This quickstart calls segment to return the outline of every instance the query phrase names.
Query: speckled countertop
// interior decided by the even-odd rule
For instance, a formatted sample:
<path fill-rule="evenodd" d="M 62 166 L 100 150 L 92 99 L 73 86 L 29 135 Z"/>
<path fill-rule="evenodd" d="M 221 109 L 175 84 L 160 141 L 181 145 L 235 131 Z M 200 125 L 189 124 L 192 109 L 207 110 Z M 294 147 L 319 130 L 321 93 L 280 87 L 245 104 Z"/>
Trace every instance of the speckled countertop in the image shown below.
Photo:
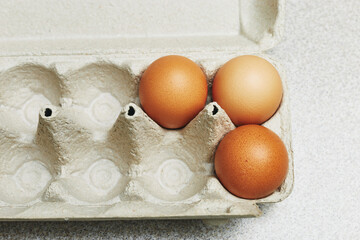
<path fill-rule="evenodd" d="M 203 224 L 201 220 L 163 221 L 117 221 L 95 222 L 6 222 L 0 223 L 0 237 L 4 239 L 67 239 L 71 238 L 88 239 L 110 239 L 114 238 L 137 239 L 174 239 L 178 238 L 199 239 L 356 239 L 360 237 L 360 215 L 356 212 L 360 207 L 360 179 L 358 178 L 360 170 L 360 129 L 357 124 L 360 119 L 360 19 L 360 1 L 356 0 L 339 1 L 335 0 L 306 0 L 302 1 L 288 0 L 285 40 L 270 53 L 282 62 L 287 70 L 291 97 L 293 136 L 293 144 L 295 156 L 295 186 L 293 192 L 289 198 L 279 204 L 263 206 L 264 215 L 256 219 L 233 219 L 229 224 L 219 227 L 211 227 Z"/>

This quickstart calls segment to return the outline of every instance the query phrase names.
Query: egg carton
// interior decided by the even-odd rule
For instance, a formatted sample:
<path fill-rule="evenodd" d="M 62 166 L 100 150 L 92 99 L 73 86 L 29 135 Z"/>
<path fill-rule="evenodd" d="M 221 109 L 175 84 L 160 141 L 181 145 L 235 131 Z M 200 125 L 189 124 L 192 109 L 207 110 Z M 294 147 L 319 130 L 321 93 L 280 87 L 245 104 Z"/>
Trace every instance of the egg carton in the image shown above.
<path fill-rule="evenodd" d="M 291 193 L 294 180 L 288 91 L 286 77 L 279 63 L 262 52 L 275 45 L 281 38 L 284 0 L 258 1 L 218 1 L 212 4 L 227 4 L 229 10 L 235 4 L 238 8 L 241 30 L 236 36 L 191 37 L 176 38 L 172 36 L 148 37 L 102 39 L 93 37 L 82 43 L 75 39 L 53 39 L 37 40 L 35 36 L 29 40 L 4 38 L 0 50 L 0 220 L 77 219 L 102 219 L 193 218 L 206 219 L 259 216 L 261 212 L 257 204 L 279 202 Z M 235 127 L 224 110 L 211 97 L 211 87 L 214 76 L 221 65 L 233 57 L 244 54 L 255 54 L 268 60 L 277 68 L 283 82 L 284 92 L 282 102 L 277 112 L 263 125 L 274 131 L 284 142 L 289 154 L 289 170 L 285 182 L 271 195 L 261 199 L 251 200 L 235 197 L 224 188 L 216 177 L 213 163 L 215 150 L 220 140 Z M 142 73 L 150 63 L 159 57 L 175 53 L 184 55 L 198 63 L 206 75 L 209 87 L 209 95 L 205 108 L 188 124 L 180 130 L 167 130 L 156 124 L 141 108 L 138 96 L 138 86 Z M 118 14 L 127 14 L 118 5 Z M 164 1 L 156 0 L 157 5 Z M 180 4 L 191 3 L 187 0 Z M 223 10 L 219 16 L 225 16 Z"/>

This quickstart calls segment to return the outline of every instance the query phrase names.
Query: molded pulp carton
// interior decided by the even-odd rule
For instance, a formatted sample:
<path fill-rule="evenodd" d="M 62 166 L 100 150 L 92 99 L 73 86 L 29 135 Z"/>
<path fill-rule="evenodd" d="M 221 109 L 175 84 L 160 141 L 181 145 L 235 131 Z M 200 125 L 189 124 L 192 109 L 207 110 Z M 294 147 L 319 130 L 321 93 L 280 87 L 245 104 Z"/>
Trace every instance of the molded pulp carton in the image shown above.
<path fill-rule="evenodd" d="M 290 194 L 293 184 L 293 165 L 288 94 L 285 75 L 278 62 L 263 52 L 279 42 L 281 38 L 285 4 L 283 0 L 258 0 L 172 1 L 158 0 L 150 1 L 44 1 L 30 1 L 20 0 L 15 3 L 11 1 L 4 3 L 0 20 L 0 219 L 24 220 L 51 219 L 132 219 L 155 218 L 199 218 L 206 219 L 253 216 L 262 214 L 256 204 L 282 201 Z M 160 57 L 169 54 L 179 54 L 190 58 L 200 65 L 206 74 L 210 90 L 214 75 L 220 66 L 233 57 L 245 54 L 255 54 L 269 60 L 279 70 L 284 86 L 284 96 L 280 108 L 274 116 L 263 124 L 280 136 L 286 145 L 289 155 L 289 171 L 286 180 L 278 190 L 268 197 L 256 200 L 247 200 L 233 196 L 223 187 L 214 174 L 213 157 L 217 145 L 224 135 L 235 127 L 223 109 L 216 103 L 211 101 L 210 91 L 207 105 L 187 126 L 179 130 L 164 130 L 148 117 L 141 108 L 138 97 L 138 84 L 142 73 L 151 62 Z"/>

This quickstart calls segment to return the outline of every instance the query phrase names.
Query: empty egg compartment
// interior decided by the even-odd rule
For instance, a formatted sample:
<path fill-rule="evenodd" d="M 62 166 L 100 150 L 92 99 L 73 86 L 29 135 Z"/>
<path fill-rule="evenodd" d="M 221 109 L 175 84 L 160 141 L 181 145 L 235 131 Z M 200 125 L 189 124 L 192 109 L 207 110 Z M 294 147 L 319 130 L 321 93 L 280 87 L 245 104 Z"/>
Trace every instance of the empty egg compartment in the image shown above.
<path fill-rule="evenodd" d="M 285 76 L 278 63 L 265 55 L 258 55 L 270 61 L 278 70 L 283 81 L 284 93 L 281 105 L 275 115 L 263 124 L 278 134 L 284 142 L 289 152 L 289 172 L 285 182 L 276 192 L 266 198 L 255 200 L 247 200 L 233 196 L 221 185 L 214 173 L 213 158 L 216 147 L 223 136 L 235 127 L 223 109 L 216 103 L 211 101 L 211 87 L 214 76 L 218 68 L 234 55 L 212 58 L 190 57 L 201 66 L 207 77 L 209 88 L 208 102 L 202 111 L 184 128 L 177 130 L 164 129 L 147 116 L 141 108 L 138 98 L 138 84 L 142 73 L 155 58 L 139 59 L 123 59 L 118 56 L 110 56 L 100 59 L 87 56 L 75 57 L 69 61 L 64 61 L 62 57 L 50 57 L 38 58 L 30 64 L 21 62 L 2 71 L 0 75 L 1 90 L 0 103 L 0 118 L 8 121 L 1 121 L 1 130 L 0 185 L 3 189 L 0 194 L 0 219 L 115 219 L 164 218 L 223 218 L 245 216 L 259 216 L 261 212 L 256 204 L 279 201 L 287 197 L 293 186 L 293 173 L 288 94 Z"/>

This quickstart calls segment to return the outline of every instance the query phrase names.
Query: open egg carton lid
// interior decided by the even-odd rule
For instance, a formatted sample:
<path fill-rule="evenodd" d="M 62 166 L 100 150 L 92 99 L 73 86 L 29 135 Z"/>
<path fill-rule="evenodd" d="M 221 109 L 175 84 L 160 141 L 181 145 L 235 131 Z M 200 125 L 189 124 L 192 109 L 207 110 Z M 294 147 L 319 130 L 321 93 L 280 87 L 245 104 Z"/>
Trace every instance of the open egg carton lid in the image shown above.
<path fill-rule="evenodd" d="M 220 0 L 208 1 L 204 0 L 194 1 L 188 0 L 171 2 L 164 0 L 157 0 L 146 2 L 138 0 L 115 1 L 111 0 L 101 1 L 48 1 L 42 0 L 34 2 L 20 0 L 16 4 L 11 1 L 3 3 L 0 16 L 0 27 L 1 37 L 0 52 L 1 56 L 45 55 L 64 54 L 133 54 L 140 55 L 152 53 L 174 53 L 209 52 L 214 56 L 217 52 L 221 54 L 229 52 L 260 52 L 274 47 L 281 39 L 283 28 L 285 0 Z"/>
<path fill-rule="evenodd" d="M 288 95 L 285 75 L 279 63 L 263 53 L 277 44 L 281 40 L 285 0 L 255 0 L 175 1 L 155 0 L 150 2 L 138 1 L 48 1 L 42 0 L 33 2 L 19 0 L 15 5 L 12 1 L 4 2 L 0 13 L 0 145 L 0 219 L 23 220 L 50 219 L 135 219 L 158 218 L 200 218 L 205 219 L 258 216 L 262 213 L 256 204 L 282 201 L 290 194 L 293 184 L 293 166 Z M 158 57 L 168 54 L 179 54 L 189 57 L 200 65 L 206 74 L 209 87 L 218 68 L 232 57 L 247 53 L 256 54 L 270 61 L 278 70 L 283 81 L 284 93 L 282 103 L 276 114 L 264 124 L 282 138 L 289 152 L 289 173 L 283 185 L 270 196 L 255 200 L 248 200 L 235 197 L 225 190 L 214 174 L 213 157 L 216 146 L 222 137 L 235 127 L 221 107 L 209 99 L 204 109 L 185 128 L 178 130 L 165 130 L 152 121 L 140 107 L 138 96 L 138 83 L 142 73 L 150 63 Z"/>

